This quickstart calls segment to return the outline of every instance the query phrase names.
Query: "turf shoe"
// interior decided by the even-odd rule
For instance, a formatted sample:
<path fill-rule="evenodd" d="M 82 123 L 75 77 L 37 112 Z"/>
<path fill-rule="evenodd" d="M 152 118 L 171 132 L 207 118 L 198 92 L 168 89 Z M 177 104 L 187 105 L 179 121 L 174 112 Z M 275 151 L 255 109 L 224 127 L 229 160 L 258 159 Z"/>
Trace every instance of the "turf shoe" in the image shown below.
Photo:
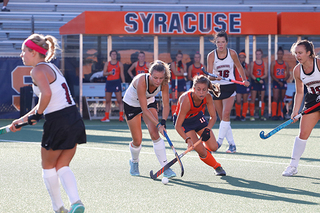
<path fill-rule="evenodd" d="M 255 119 L 252 115 L 250 118 L 250 121 L 255 121 Z"/>
<path fill-rule="evenodd" d="M 234 145 L 229 145 L 229 148 L 225 151 L 228 153 L 235 153 L 236 151 L 236 146 Z"/>
<path fill-rule="evenodd" d="M 99 121 L 103 122 L 110 122 L 109 118 L 106 116 Z"/>
<path fill-rule="evenodd" d="M 215 171 L 215 175 L 218 176 L 226 176 L 226 173 L 221 166 L 220 166 L 216 168 Z"/>
<path fill-rule="evenodd" d="M 138 176 L 140 175 L 139 170 L 138 162 L 133 162 L 130 160 L 129 159 L 130 169 L 130 174 L 133 176 Z"/>
<path fill-rule="evenodd" d="M 174 170 L 170 169 L 172 168 L 168 168 L 168 169 L 164 171 L 163 176 L 169 178 L 171 178 L 176 177 L 176 173 L 172 171 Z"/>
<path fill-rule="evenodd" d="M 84 205 L 83 204 L 79 199 L 78 201 L 71 205 L 71 207 L 69 211 L 69 213 L 83 213 L 85 209 Z"/>
<path fill-rule="evenodd" d="M 296 167 L 292 166 L 288 166 L 282 174 L 284 176 L 292 176 L 298 173 L 298 171 Z"/>
<path fill-rule="evenodd" d="M 64 208 L 64 206 L 63 206 L 61 207 L 60 207 L 58 211 L 55 211 L 55 213 L 68 213 L 68 210 Z"/>
<path fill-rule="evenodd" d="M 241 116 L 240 120 L 242 121 L 246 121 L 246 118 L 243 116 Z"/>

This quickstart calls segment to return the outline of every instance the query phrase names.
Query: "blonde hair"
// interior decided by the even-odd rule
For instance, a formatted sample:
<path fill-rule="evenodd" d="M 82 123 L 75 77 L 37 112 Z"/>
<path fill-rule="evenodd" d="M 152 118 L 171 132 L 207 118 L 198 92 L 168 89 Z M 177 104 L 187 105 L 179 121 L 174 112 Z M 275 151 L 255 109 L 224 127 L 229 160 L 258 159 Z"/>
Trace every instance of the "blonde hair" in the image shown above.
<path fill-rule="evenodd" d="M 60 48 L 57 42 L 57 40 L 54 36 L 48 35 L 45 36 L 40 34 L 32 34 L 25 40 L 22 46 L 24 46 L 26 41 L 30 40 L 32 41 L 39 46 L 47 50 L 46 56 L 45 54 L 39 53 L 40 57 L 45 58 L 46 63 L 47 62 L 50 62 L 54 57 L 55 59 L 56 50 Z M 28 47 L 29 51 L 32 51 L 32 49 Z"/>
<path fill-rule="evenodd" d="M 154 71 L 163 72 L 164 70 L 165 74 L 165 78 L 162 84 L 168 84 L 168 83 L 170 80 L 171 75 L 170 74 L 170 69 L 169 65 L 164 62 L 160 60 L 157 60 L 155 61 L 150 64 L 149 72 L 151 75 Z"/>

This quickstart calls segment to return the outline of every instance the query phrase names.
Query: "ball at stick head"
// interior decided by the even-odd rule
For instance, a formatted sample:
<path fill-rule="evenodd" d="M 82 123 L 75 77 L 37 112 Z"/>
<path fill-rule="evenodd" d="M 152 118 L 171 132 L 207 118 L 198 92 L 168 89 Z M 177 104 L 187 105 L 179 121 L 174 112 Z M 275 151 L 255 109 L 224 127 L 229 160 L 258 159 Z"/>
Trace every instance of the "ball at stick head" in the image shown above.
<path fill-rule="evenodd" d="M 162 180 L 162 182 L 165 186 L 169 181 L 169 179 L 167 177 L 163 177 Z"/>

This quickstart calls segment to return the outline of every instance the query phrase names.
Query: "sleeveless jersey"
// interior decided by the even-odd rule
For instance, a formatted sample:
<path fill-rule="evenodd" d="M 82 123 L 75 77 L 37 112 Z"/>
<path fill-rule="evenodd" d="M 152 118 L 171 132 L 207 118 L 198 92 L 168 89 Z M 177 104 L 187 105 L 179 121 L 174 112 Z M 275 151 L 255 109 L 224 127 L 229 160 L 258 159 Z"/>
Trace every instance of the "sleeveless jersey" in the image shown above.
<path fill-rule="evenodd" d="M 41 62 L 36 65 L 43 64 L 44 64 L 50 67 L 53 71 L 56 77 L 54 81 L 50 84 L 50 88 L 52 93 L 50 101 L 43 113 L 46 114 L 60 110 L 70 106 L 75 105 L 75 103 L 72 97 L 68 86 L 65 79 L 62 74 L 60 70 L 53 64 L 51 63 Z M 32 85 L 34 93 L 39 97 L 41 93 L 39 87 L 34 84 Z"/>
<path fill-rule="evenodd" d="M 107 71 L 110 72 L 112 71 L 112 75 L 107 76 L 107 81 L 116 80 L 120 79 L 120 70 L 119 61 L 117 61 L 117 63 L 113 65 L 113 63 L 112 65 L 110 60 L 108 63 L 108 66 Z"/>
<path fill-rule="evenodd" d="M 137 62 L 137 65 L 135 69 L 136 71 L 136 75 L 143 73 L 148 73 L 148 68 L 145 61 L 143 66 L 140 66 L 139 62 Z"/>
<path fill-rule="evenodd" d="M 180 72 L 181 72 L 181 70 L 179 66 L 178 68 L 176 62 L 174 62 L 174 66 L 175 66 L 177 71 Z M 176 77 L 172 71 L 171 72 L 171 79 L 174 80 L 175 80 L 175 76 Z M 179 80 L 184 78 L 184 76 L 177 76 L 178 81 Z"/>
<path fill-rule="evenodd" d="M 242 81 L 242 78 L 239 72 L 235 66 L 235 80 L 240 81 Z M 243 68 L 247 70 L 248 68 L 248 64 L 247 64 L 244 62 L 241 64 Z"/>
<path fill-rule="evenodd" d="M 214 50 L 214 56 L 213 73 L 222 77 L 229 78 L 234 80 L 235 79 L 234 72 L 234 63 L 232 58 L 230 54 L 230 50 L 228 48 L 226 57 L 221 59 L 219 58 L 218 57 L 217 50 Z M 221 85 L 233 84 L 232 82 L 226 81 L 220 81 L 214 80 L 216 81 L 212 81 L 212 83 L 218 83 Z"/>
<path fill-rule="evenodd" d="M 192 78 L 197 75 L 204 75 L 203 70 L 202 72 L 201 67 L 203 67 L 202 63 L 201 65 L 200 63 L 200 67 L 196 67 L 194 66 L 196 65 L 192 64 L 192 68 L 191 75 Z"/>
<path fill-rule="evenodd" d="M 276 59 L 273 72 L 274 76 L 278 79 L 282 79 L 286 77 L 285 74 L 286 76 L 285 70 L 286 72 L 286 65 L 284 61 L 281 65 Z"/>
<path fill-rule="evenodd" d="M 123 96 L 123 101 L 127 104 L 133 107 L 141 107 L 138 97 L 137 91 L 135 87 L 134 88 L 133 83 L 131 83 L 125 93 L 124 98 Z M 161 86 L 157 87 L 158 88 L 151 92 L 149 90 L 149 73 L 145 74 L 144 73 L 142 74 L 138 74 L 135 78 L 137 78 L 143 75 L 145 76 L 146 84 L 146 91 L 147 105 L 154 102 L 155 101 L 155 97 L 161 90 Z M 134 83 L 134 78 L 133 80 Z"/>
<path fill-rule="evenodd" d="M 301 64 L 300 67 L 300 77 L 301 81 L 305 84 L 308 90 L 308 93 L 313 94 L 319 95 L 320 93 L 320 72 L 317 65 L 317 60 L 315 57 L 314 62 L 314 66 L 313 71 L 309 74 L 305 74 L 305 73 Z"/>
<path fill-rule="evenodd" d="M 195 116 L 201 111 L 204 109 L 207 102 L 206 97 L 204 98 L 199 106 L 195 106 L 192 96 L 192 90 L 191 92 L 190 90 L 186 92 L 190 103 L 191 108 L 190 109 L 186 115 L 185 119 L 187 119 Z M 178 102 L 175 114 L 178 115 L 180 110 L 180 102 Z"/>
<path fill-rule="evenodd" d="M 253 70 L 253 74 L 256 78 L 261 77 L 264 75 L 264 71 L 265 71 L 264 67 L 264 63 L 263 62 L 260 64 L 256 64 L 258 63 L 254 62 Z"/>

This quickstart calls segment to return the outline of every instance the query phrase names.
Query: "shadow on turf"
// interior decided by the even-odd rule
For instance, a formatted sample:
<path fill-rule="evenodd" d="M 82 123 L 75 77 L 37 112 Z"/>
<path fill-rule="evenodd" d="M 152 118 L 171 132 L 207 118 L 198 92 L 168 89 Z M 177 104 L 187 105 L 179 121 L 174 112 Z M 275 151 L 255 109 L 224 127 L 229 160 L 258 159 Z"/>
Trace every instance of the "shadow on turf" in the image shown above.
<path fill-rule="evenodd" d="M 240 178 L 229 176 L 225 176 L 220 178 L 226 181 L 229 185 L 235 186 L 235 189 L 228 189 L 216 187 L 200 183 L 188 181 L 185 181 L 181 179 L 171 179 L 170 183 L 192 188 L 199 190 L 235 196 L 251 198 L 261 200 L 259 199 L 268 200 L 281 201 L 298 204 L 314 205 L 318 205 L 318 203 L 295 199 L 290 198 L 271 194 L 268 194 L 269 191 L 271 193 L 278 192 L 276 193 L 305 195 L 315 197 L 320 197 L 319 193 L 310 192 L 305 190 L 296 189 L 292 188 L 282 187 L 261 182 L 248 180 Z M 248 189 L 259 190 L 263 191 L 266 193 L 260 192 L 256 192 L 248 191 Z M 239 190 L 239 188 L 243 188 L 245 190 Z"/>

